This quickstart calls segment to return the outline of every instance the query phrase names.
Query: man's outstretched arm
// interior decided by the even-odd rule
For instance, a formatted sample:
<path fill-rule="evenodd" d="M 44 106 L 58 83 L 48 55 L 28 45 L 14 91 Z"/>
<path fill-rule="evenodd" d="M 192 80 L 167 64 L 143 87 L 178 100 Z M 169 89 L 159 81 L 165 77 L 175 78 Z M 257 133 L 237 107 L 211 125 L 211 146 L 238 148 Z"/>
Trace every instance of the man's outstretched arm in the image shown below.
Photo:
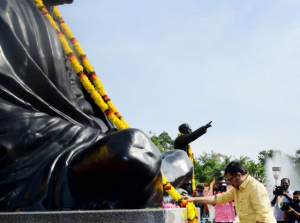
<path fill-rule="evenodd" d="M 184 196 L 183 198 L 189 202 L 193 202 L 205 204 L 211 204 L 213 205 L 217 204 L 216 197 L 214 196 L 198 197 L 194 197 Z"/>

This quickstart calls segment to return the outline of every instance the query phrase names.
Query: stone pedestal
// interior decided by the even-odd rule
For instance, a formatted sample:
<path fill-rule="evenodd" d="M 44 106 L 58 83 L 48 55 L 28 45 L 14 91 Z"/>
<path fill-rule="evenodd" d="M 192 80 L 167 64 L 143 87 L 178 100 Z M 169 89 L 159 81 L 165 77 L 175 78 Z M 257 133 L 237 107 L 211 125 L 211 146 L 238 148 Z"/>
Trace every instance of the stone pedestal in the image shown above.
<path fill-rule="evenodd" d="M 173 209 L 150 209 L 128 210 L 115 210 L 93 211 L 62 211 L 40 212 L 24 212 L 4 213 L 0 213 L 0 222 L 3 223 L 136 223 L 134 222 L 141 223 L 183 223 L 188 222 L 186 218 L 187 214 L 185 208 L 177 208 Z"/>

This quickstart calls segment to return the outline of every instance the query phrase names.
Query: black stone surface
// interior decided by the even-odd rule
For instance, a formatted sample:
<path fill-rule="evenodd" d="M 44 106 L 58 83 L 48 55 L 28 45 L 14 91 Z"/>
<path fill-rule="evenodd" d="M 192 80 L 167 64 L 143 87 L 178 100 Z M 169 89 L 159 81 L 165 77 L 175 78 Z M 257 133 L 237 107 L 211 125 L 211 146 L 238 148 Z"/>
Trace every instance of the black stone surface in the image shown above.
<path fill-rule="evenodd" d="M 97 223 L 132 223 L 136 222 L 151 223 L 167 223 L 167 211 L 163 209 L 144 209 L 142 210 L 120 210 L 98 211 L 62 211 L 40 212 L 24 212 L 4 213 L 0 213 L 0 222 L 3 223 Z"/>

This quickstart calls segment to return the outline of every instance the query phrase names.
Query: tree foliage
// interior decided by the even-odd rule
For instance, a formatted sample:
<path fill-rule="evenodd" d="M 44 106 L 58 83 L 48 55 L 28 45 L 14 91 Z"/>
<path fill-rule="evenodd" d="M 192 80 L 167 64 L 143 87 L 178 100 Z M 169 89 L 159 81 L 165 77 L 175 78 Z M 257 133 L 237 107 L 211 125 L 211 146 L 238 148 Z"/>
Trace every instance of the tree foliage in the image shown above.
<path fill-rule="evenodd" d="M 297 151 L 296 149 L 295 155 L 296 156 L 292 158 L 296 169 L 298 172 L 299 174 L 300 170 L 300 147 Z"/>
<path fill-rule="evenodd" d="M 256 177 L 260 177 L 263 181 L 265 178 L 265 169 L 264 164 L 263 166 L 260 162 L 256 163 L 252 160 L 248 161 L 245 165 L 245 166 L 250 174 L 251 176 Z"/>
<path fill-rule="evenodd" d="M 247 169 L 251 175 L 255 177 L 259 176 L 261 179 L 265 179 L 265 168 L 266 160 L 273 157 L 277 153 L 281 153 L 280 151 L 274 150 L 264 150 L 258 153 L 258 162 L 253 161 L 247 156 L 240 156 L 238 159 L 232 156 L 228 156 L 212 151 L 209 153 L 205 152 L 197 157 L 195 157 L 195 166 L 194 164 L 195 178 L 196 182 L 210 182 L 214 178 L 216 179 L 224 174 L 224 171 L 227 165 L 233 160 L 241 162 Z M 150 138 L 152 142 L 156 145 L 161 152 L 165 152 L 174 149 L 174 140 L 170 137 L 168 133 L 164 131 L 160 134 L 158 136 L 154 133 Z M 300 148 L 295 152 L 295 156 L 289 156 L 293 161 L 296 168 L 299 173 L 300 171 Z M 150 131 L 150 135 L 152 134 Z"/>
<path fill-rule="evenodd" d="M 294 160 L 295 164 L 300 164 L 300 147 L 295 153 L 295 155 Z"/>
<path fill-rule="evenodd" d="M 274 150 L 264 150 L 260 152 L 259 151 L 258 161 L 259 159 L 260 164 L 265 165 L 266 163 L 267 158 L 272 158 L 274 155 L 276 151 Z"/>
<path fill-rule="evenodd" d="M 256 163 L 247 156 L 241 156 L 238 158 L 231 156 L 222 155 L 222 154 L 212 151 L 208 153 L 205 152 L 197 158 L 194 160 L 196 160 L 195 171 L 195 177 L 196 181 L 201 182 L 210 182 L 213 178 L 217 179 L 219 177 L 224 175 L 224 171 L 229 163 L 234 160 L 239 162 L 243 164 L 247 169 L 251 175 L 255 177 L 258 176 L 262 178 L 263 180 L 265 177 L 265 172 L 264 165 L 260 164 L 260 162 Z"/>
<path fill-rule="evenodd" d="M 221 174 L 222 169 L 222 165 L 219 161 L 217 154 L 212 151 L 211 153 L 207 153 L 205 152 L 197 158 L 195 158 L 195 170 L 194 168 L 195 176 L 195 180 L 198 182 L 209 182 L 214 178 L 218 178 Z"/>
<path fill-rule="evenodd" d="M 174 147 L 174 141 L 169 135 L 167 132 L 163 131 L 162 133 L 157 136 L 155 133 L 150 138 L 151 140 L 157 147 L 161 152 L 165 152 L 173 149 Z M 152 134 L 150 131 L 150 135 Z"/>

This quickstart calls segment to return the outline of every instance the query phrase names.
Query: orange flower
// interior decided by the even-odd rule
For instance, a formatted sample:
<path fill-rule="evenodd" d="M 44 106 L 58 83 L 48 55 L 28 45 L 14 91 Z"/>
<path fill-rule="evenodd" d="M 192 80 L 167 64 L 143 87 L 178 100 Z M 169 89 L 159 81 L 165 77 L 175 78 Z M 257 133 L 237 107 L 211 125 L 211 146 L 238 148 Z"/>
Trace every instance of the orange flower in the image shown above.
<path fill-rule="evenodd" d="M 76 59 L 75 55 L 71 53 L 67 55 L 68 59 L 71 60 L 71 61 Z"/>
<path fill-rule="evenodd" d="M 48 14 L 48 10 L 44 7 L 42 7 L 41 10 L 42 14 L 44 15 Z"/>
<path fill-rule="evenodd" d="M 96 74 L 93 72 L 94 73 L 90 73 L 89 76 L 93 82 L 97 77 Z"/>
<path fill-rule="evenodd" d="M 103 100 L 108 101 L 109 99 L 108 95 L 104 95 L 102 96 Z"/>
<path fill-rule="evenodd" d="M 70 40 L 72 43 L 73 44 L 77 42 L 77 40 L 75 38 L 71 38 Z"/>
<path fill-rule="evenodd" d="M 187 201 L 183 200 L 179 203 L 181 207 L 186 207 L 187 203 Z"/>
<path fill-rule="evenodd" d="M 165 185 L 164 188 L 166 190 L 170 190 L 172 188 L 171 183 L 170 185 L 169 183 Z"/>
<path fill-rule="evenodd" d="M 86 55 L 80 55 L 81 62 L 82 61 L 87 60 L 87 59 Z"/>
<path fill-rule="evenodd" d="M 78 75 L 79 79 L 84 78 L 82 77 L 87 76 L 82 72 L 81 71 Z"/>
<path fill-rule="evenodd" d="M 105 111 L 106 116 L 107 115 L 110 115 L 115 114 L 111 111 L 113 110 L 108 109 L 106 110 Z"/>

